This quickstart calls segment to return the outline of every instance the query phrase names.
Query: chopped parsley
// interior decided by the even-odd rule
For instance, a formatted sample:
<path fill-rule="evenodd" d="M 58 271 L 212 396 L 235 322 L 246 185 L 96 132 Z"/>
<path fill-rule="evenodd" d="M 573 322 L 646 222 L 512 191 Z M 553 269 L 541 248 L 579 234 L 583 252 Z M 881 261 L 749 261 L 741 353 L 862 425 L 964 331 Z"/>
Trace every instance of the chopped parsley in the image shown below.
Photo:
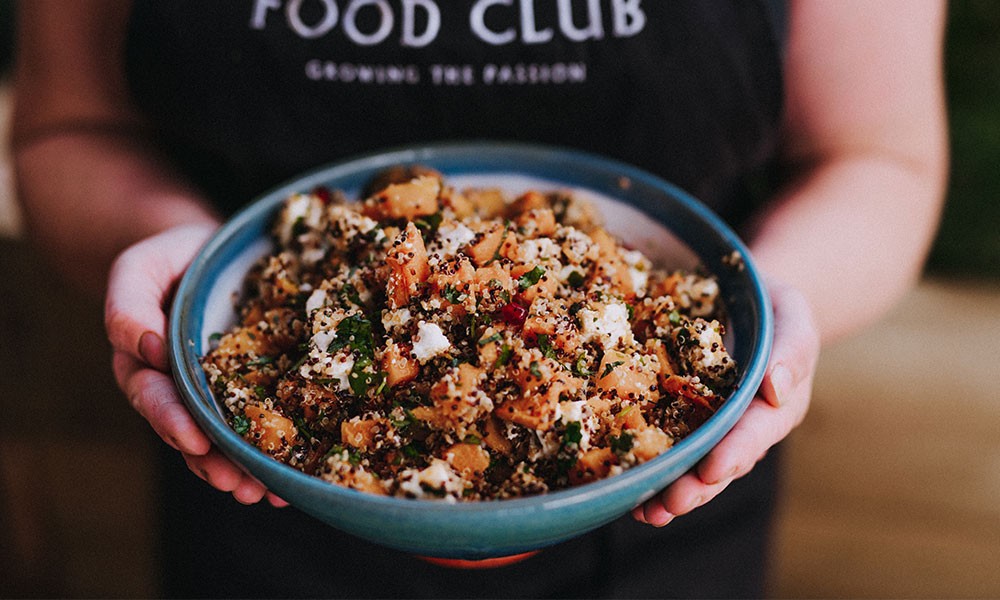
<path fill-rule="evenodd" d="M 602 379 L 607 376 L 617 367 L 625 363 L 622 361 L 615 361 L 610 363 L 606 364 L 605 368 L 601 376 Z"/>
<path fill-rule="evenodd" d="M 496 361 L 495 366 L 505 366 L 509 361 L 512 355 L 513 351 L 512 347 L 505 343 L 504 343 L 501 348 Z"/>
<path fill-rule="evenodd" d="M 529 368 L 530 373 L 535 376 L 541 378 L 543 373 L 540 372 L 539 365 L 538 361 L 531 361 Z"/>
<path fill-rule="evenodd" d="M 563 437 L 564 444 L 574 444 L 578 445 L 582 440 L 582 424 L 578 421 L 573 421 L 567 424 Z"/>
<path fill-rule="evenodd" d="M 455 288 L 451 284 L 445 286 L 441 293 L 444 298 L 451 304 L 459 304 L 465 299 L 466 295 Z"/>
<path fill-rule="evenodd" d="M 633 448 L 633 435 L 627 432 L 623 432 L 618 436 L 609 436 L 609 445 L 612 451 L 613 451 L 617 454 L 626 454 Z"/>
<path fill-rule="evenodd" d="M 526 290 L 539 282 L 545 271 L 541 266 L 535 266 L 534 268 L 521 276 L 518 281 L 519 286 L 521 290 Z"/>
<path fill-rule="evenodd" d="M 568 275 L 567 281 L 571 287 L 576 288 L 582 287 L 585 282 L 585 278 L 583 274 L 578 271 L 574 270 Z"/>
<path fill-rule="evenodd" d="M 328 345 L 327 352 L 333 352 L 342 348 L 349 346 L 360 356 L 370 359 L 374 358 L 374 343 L 371 322 L 358 313 L 344 318 L 337 326 L 335 339 Z"/>
<path fill-rule="evenodd" d="M 250 426 L 250 420 L 244 415 L 237 415 L 233 417 L 232 422 L 233 429 L 240 435 L 246 434 L 249 430 Z"/>
<path fill-rule="evenodd" d="M 502 340 L 502 335 L 499 331 L 489 336 L 483 338 L 478 341 L 478 345 L 483 346 L 495 342 Z"/>

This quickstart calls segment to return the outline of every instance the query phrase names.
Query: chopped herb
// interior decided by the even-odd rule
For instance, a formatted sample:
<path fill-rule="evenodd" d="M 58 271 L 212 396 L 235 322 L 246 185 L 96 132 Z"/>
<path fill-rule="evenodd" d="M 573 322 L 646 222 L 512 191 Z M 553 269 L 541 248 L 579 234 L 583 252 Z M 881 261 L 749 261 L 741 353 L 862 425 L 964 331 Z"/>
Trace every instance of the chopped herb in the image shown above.
<path fill-rule="evenodd" d="M 421 453 L 413 444 L 409 444 L 402 447 L 401 450 L 403 454 L 407 457 L 412 459 L 416 459 L 420 457 Z"/>
<path fill-rule="evenodd" d="M 544 357 L 549 358 L 556 358 L 556 353 L 550 342 L 549 335 L 545 334 L 539 334 L 537 337 L 538 348 L 542 351 Z"/>
<path fill-rule="evenodd" d="M 478 445 L 481 443 L 481 439 L 473 434 L 469 434 L 463 439 L 463 443 L 468 444 L 474 445 Z"/>
<path fill-rule="evenodd" d="M 568 308 L 568 313 L 570 316 L 574 316 L 584 307 L 584 303 L 579 301 L 574 303 Z"/>
<path fill-rule="evenodd" d="M 542 374 L 539 368 L 539 363 L 536 361 L 531 361 L 529 368 L 530 373 L 535 376 L 541 378 Z"/>
<path fill-rule="evenodd" d="M 508 344 L 504 343 L 501 348 L 498 357 L 496 361 L 495 366 L 505 366 L 509 361 L 512 355 L 513 350 Z"/>
<path fill-rule="evenodd" d="M 220 332 L 214 332 L 208 336 L 208 341 L 211 342 L 218 342 L 222 337 L 224 335 Z"/>
<path fill-rule="evenodd" d="M 420 230 L 425 241 L 429 241 L 436 233 L 443 219 L 442 213 L 439 212 L 419 218 L 414 221 L 415 226 Z"/>
<path fill-rule="evenodd" d="M 524 274 L 519 278 L 518 283 L 521 290 L 526 290 L 537 283 L 545 272 L 543 268 L 539 266 L 535 266 L 532 270 Z"/>
<path fill-rule="evenodd" d="M 357 288 L 352 283 L 345 283 L 340 291 L 341 297 L 346 300 L 357 306 L 362 306 L 362 302 Z"/>
<path fill-rule="evenodd" d="M 630 451 L 633 446 L 633 435 L 627 432 L 623 432 L 618 436 L 609 436 L 609 446 L 616 454 L 624 454 Z"/>
<path fill-rule="evenodd" d="M 254 392 L 257 397 L 262 400 L 266 397 L 267 391 L 265 387 L 260 385 L 254 386 Z"/>
<path fill-rule="evenodd" d="M 329 345 L 326 351 L 331 352 L 345 347 L 349 345 L 358 355 L 370 359 L 374 358 L 374 343 L 371 322 L 358 313 L 344 318 L 338 325 L 336 331 L 336 337 Z"/>
<path fill-rule="evenodd" d="M 237 415 L 233 417 L 232 422 L 233 429 L 240 435 L 244 435 L 249 431 L 250 425 L 250 420 L 244 415 Z"/>
<path fill-rule="evenodd" d="M 501 340 L 502 336 L 500 332 L 497 332 L 487 337 L 485 337 L 479 340 L 478 345 L 483 346 Z"/>
<path fill-rule="evenodd" d="M 601 376 L 602 379 L 607 376 L 617 367 L 625 363 L 624 361 L 613 361 L 615 362 L 608 363 L 605 367 L 604 371 Z"/>
<path fill-rule="evenodd" d="M 679 324 L 681 319 L 680 314 L 678 310 L 674 310 L 669 313 L 668 318 L 670 323 L 675 325 Z"/>
<path fill-rule="evenodd" d="M 577 358 L 573 366 L 574 373 L 582 377 L 588 377 L 593 374 L 587 366 L 587 357 L 585 353 L 581 353 Z"/>
<path fill-rule="evenodd" d="M 585 282 L 585 278 L 583 274 L 578 271 L 574 270 L 569 275 L 567 279 L 570 286 L 574 288 L 580 288 Z"/>
<path fill-rule="evenodd" d="M 307 232 L 309 228 L 305 223 L 304 217 L 299 216 L 295 221 L 292 226 L 291 231 L 292 236 L 297 237 Z"/>
<path fill-rule="evenodd" d="M 564 433 L 563 438 L 565 444 L 579 444 L 582 440 L 582 424 L 578 421 L 573 421 L 567 424 L 566 429 Z"/>
<path fill-rule="evenodd" d="M 442 291 L 442 295 L 446 300 L 452 304 L 458 304 L 464 300 L 466 296 L 451 285 L 450 284 L 445 286 Z"/>
<path fill-rule="evenodd" d="M 247 363 L 248 366 L 262 366 L 274 362 L 274 358 L 267 356 L 262 356 L 248 362 Z"/>
<path fill-rule="evenodd" d="M 632 304 L 627 303 L 626 306 L 627 311 L 628 315 L 628 320 L 631 321 L 634 319 L 634 308 Z"/>
<path fill-rule="evenodd" d="M 298 431 L 307 441 L 312 440 L 314 436 L 313 434 L 307 425 L 304 417 L 300 416 L 296 416 L 292 419 Z"/>
<path fill-rule="evenodd" d="M 348 381 L 351 389 L 354 394 L 359 397 L 365 396 L 369 390 L 374 388 L 375 395 L 379 395 L 383 391 L 386 384 L 386 373 L 382 371 L 371 372 L 366 369 L 372 364 L 372 360 L 366 356 L 359 356 L 356 360 L 348 376 Z"/>

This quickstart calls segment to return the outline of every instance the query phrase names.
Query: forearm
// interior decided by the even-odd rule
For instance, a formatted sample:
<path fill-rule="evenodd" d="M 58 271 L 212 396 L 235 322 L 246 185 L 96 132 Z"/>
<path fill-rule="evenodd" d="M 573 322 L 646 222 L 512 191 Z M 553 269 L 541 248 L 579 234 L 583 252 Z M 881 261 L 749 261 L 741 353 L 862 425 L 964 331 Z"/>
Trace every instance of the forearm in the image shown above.
<path fill-rule="evenodd" d="M 128 133 L 67 131 L 47 135 L 16 147 L 14 159 L 18 189 L 29 237 L 50 260 L 59 273 L 74 285 L 96 296 L 103 294 L 111 261 L 124 248 L 141 239 L 178 224 L 200 222 L 217 222 L 218 218 L 194 190 L 168 169 L 148 147 Z"/>
<path fill-rule="evenodd" d="M 815 314 L 824 342 L 854 331 L 878 318 L 899 299 L 919 276 L 938 221 L 945 177 L 941 157 L 915 162 L 881 153 L 858 153 L 822 161 L 793 181 L 777 202 L 759 216 L 750 232 L 750 247 L 763 272 L 798 288 L 806 297 Z"/>

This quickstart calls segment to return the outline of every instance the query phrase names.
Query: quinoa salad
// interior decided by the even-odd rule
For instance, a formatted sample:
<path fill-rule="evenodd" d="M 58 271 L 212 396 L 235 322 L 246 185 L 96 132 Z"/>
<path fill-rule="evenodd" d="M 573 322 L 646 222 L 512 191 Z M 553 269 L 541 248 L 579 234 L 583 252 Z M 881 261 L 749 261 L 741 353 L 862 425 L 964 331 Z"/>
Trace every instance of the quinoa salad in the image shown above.
<path fill-rule="evenodd" d="M 738 370 L 723 344 L 722 309 L 716 279 L 699 273 L 655 268 L 642 253 L 626 248 L 606 231 L 592 206 L 564 190 L 529 190 L 511 198 L 498 189 L 453 189 L 439 173 L 420 167 L 398 167 L 380 175 L 355 203 L 323 187 L 287 198 L 273 224 L 274 250 L 251 268 L 237 303 L 238 321 L 229 331 L 213 334 L 201 365 L 235 432 L 274 459 L 332 483 L 375 494 L 451 501 L 503 499 L 543 493 L 609 477 L 661 455 L 710 417 L 732 391 Z"/>

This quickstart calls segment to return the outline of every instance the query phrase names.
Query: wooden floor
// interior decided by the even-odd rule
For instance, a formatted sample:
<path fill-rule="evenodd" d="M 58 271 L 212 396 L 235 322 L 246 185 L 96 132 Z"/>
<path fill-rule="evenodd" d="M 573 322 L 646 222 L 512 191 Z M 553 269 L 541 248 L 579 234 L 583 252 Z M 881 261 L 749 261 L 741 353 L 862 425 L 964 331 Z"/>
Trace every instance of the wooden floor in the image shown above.
<path fill-rule="evenodd" d="M 927 280 L 884 321 L 863 334 L 824 351 L 810 416 L 790 440 L 787 456 L 788 483 L 782 516 L 773 591 L 779 597 L 878 597 L 909 598 L 1000 597 L 1000 291 L 1000 287 Z"/>

